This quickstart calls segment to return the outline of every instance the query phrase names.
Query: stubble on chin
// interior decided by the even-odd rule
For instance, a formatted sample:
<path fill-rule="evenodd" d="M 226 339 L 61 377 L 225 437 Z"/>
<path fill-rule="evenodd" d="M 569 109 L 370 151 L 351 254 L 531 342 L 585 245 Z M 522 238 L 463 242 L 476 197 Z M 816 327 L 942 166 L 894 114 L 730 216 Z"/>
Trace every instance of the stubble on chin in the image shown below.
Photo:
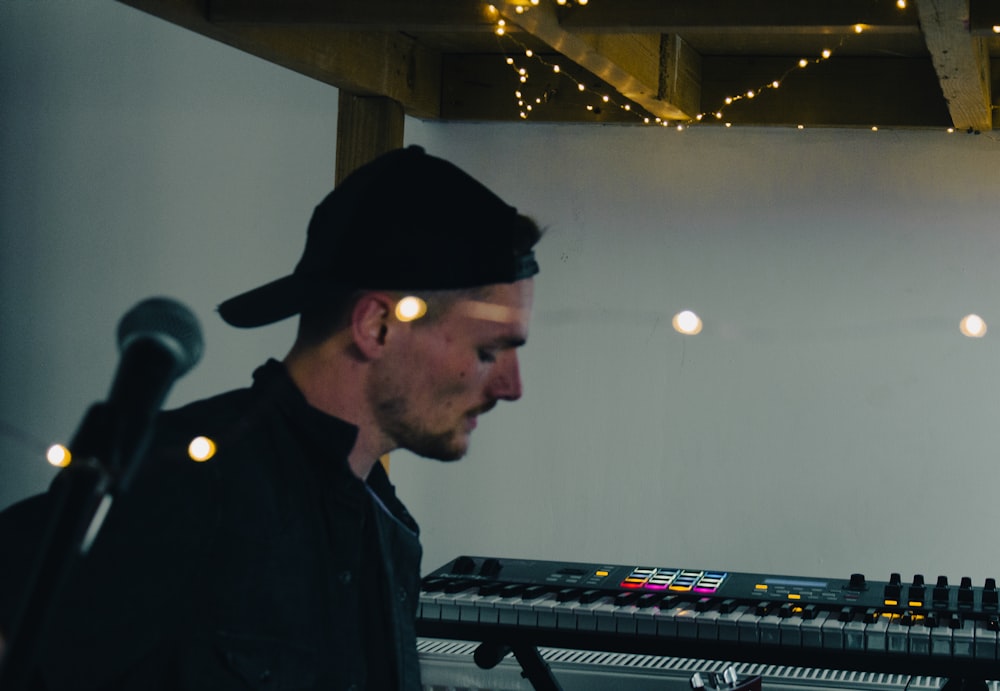
<path fill-rule="evenodd" d="M 377 418 L 383 433 L 393 441 L 395 447 L 405 449 L 419 456 L 445 462 L 457 461 L 464 457 L 468 449 L 468 435 L 456 430 L 447 430 L 443 432 L 431 432 L 420 426 L 407 421 L 407 409 L 404 399 L 396 398 L 380 402 L 376 407 Z"/>

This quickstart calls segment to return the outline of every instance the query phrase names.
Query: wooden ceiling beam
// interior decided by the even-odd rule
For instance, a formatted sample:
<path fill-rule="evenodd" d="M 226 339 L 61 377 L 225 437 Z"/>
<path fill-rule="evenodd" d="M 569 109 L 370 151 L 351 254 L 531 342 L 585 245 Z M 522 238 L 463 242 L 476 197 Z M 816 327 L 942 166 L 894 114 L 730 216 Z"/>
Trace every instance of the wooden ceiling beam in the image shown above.
<path fill-rule="evenodd" d="M 954 126 L 960 130 L 987 131 L 992 129 L 992 116 L 990 62 L 987 41 L 984 37 L 971 35 L 969 29 L 969 0 L 918 0 L 917 5 L 922 29 L 944 97 L 947 103 Z"/>
<path fill-rule="evenodd" d="M 577 31 L 680 33 L 694 28 L 717 32 L 844 33 L 853 31 L 854 25 L 863 24 L 871 30 L 917 33 L 917 17 L 912 9 L 899 9 L 894 3 L 877 0 L 840 0 L 836 2 L 812 3 L 799 0 L 776 0 L 765 3 L 755 3 L 744 0 L 673 0 L 669 2 L 650 2 L 646 0 L 615 0 L 614 2 L 592 3 L 582 6 L 568 6 L 560 12 L 560 21 L 566 29 Z"/>
<path fill-rule="evenodd" d="M 492 32 L 493 20 L 487 9 L 488 4 L 480 0 L 334 0 L 207 0 L 208 20 L 218 23 L 247 24 L 306 24 L 361 31 L 403 31 L 426 32 Z"/>
<path fill-rule="evenodd" d="M 555 9 L 548 3 L 532 6 L 529 11 L 518 13 L 515 8 L 524 3 L 505 2 L 497 5 L 499 11 L 507 20 L 604 82 L 627 99 L 637 104 L 654 116 L 667 120 L 686 121 L 695 115 L 700 98 L 700 58 L 695 51 L 686 48 L 679 38 L 668 40 L 666 46 L 659 35 L 623 34 L 581 34 L 565 30 L 560 24 Z"/>
<path fill-rule="evenodd" d="M 360 32 L 302 25 L 251 25 L 219 24 L 209 21 L 204 0 L 118 0 L 123 3 L 261 58 L 358 95 L 384 96 L 400 103 L 406 113 L 417 117 L 436 118 L 440 113 L 440 54 L 399 32 Z"/>

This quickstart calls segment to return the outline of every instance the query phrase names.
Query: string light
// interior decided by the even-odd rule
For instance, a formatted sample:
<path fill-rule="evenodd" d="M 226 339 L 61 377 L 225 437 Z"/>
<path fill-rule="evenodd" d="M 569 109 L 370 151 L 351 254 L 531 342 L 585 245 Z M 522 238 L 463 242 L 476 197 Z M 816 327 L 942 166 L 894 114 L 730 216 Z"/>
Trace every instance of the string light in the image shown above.
<path fill-rule="evenodd" d="M 716 110 L 698 114 L 684 123 L 670 123 L 658 117 L 650 118 L 650 114 L 633 108 L 633 104 L 626 102 L 618 104 L 605 94 L 600 96 L 602 103 L 616 105 L 621 111 L 634 115 L 642 124 L 667 126 L 675 124 L 678 131 L 684 131 L 686 125 L 703 122 L 707 115 L 712 115 L 716 121 L 723 121 L 725 108 L 743 100 L 752 100 L 762 95 L 767 90 L 775 90 L 780 88 L 784 79 L 796 69 L 804 69 L 829 59 L 834 55 L 834 49 L 826 48 L 815 58 L 800 58 L 795 65 L 780 76 L 756 88 L 748 89 L 741 94 L 723 97 L 723 105 Z M 507 22 L 502 18 L 498 18 L 495 30 L 497 36 L 516 43 L 521 47 L 525 58 L 534 59 L 551 68 L 552 72 L 568 78 L 575 83 L 579 92 L 587 92 L 587 85 L 567 73 L 557 64 L 548 64 L 531 50 L 520 44 L 507 32 Z M 526 85 L 530 76 L 525 68 L 516 66 L 516 61 L 510 57 L 506 57 L 507 64 L 513 66 L 517 73 L 519 84 Z M 525 120 L 533 108 L 525 105 L 519 89 L 515 94 L 521 118 Z M 529 0 L 530 5 L 515 5 L 516 14 L 522 15 L 540 4 L 540 0 Z M 867 24 L 857 23 L 852 26 L 854 35 L 860 35 L 869 28 Z M 547 87 L 542 97 L 535 100 L 536 106 L 547 102 L 552 92 Z M 600 113 L 600 109 L 591 103 L 584 107 L 589 113 Z M 896 5 L 901 11 L 907 9 L 907 0 L 897 0 Z M 569 0 L 555 0 L 557 5 L 564 7 L 574 4 Z M 499 15 L 499 9 L 491 4 L 486 7 L 491 14 Z M 576 5 L 582 7 L 588 5 L 588 0 L 575 0 Z M 837 49 L 843 45 L 847 36 L 840 39 Z M 993 31 L 1000 34 L 1000 26 L 993 26 Z M 733 122 L 725 121 L 723 126 L 730 128 Z M 796 129 L 803 130 L 806 126 L 799 124 Z M 878 131 L 878 127 L 872 127 L 872 131 Z M 948 128 L 948 132 L 953 132 L 954 128 Z"/>
<path fill-rule="evenodd" d="M 61 444 L 54 444 L 47 449 L 46 454 L 46 460 L 53 466 L 61 468 L 67 467 L 70 463 L 72 459 L 72 454 L 68 448 Z"/>
<path fill-rule="evenodd" d="M 987 326 L 984 320 L 979 316 L 975 314 L 968 314 L 960 322 L 960 330 L 963 335 L 973 338 L 980 338 L 986 335 L 987 330 Z"/>
<path fill-rule="evenodd" d="M 189 458 L 193 461 L 201 463 L 210 460 L 215 454 L 217 450 L 217 446 L 213 440 L 204 436 L 198 436 L 189 443 L 188 450 Z"/>

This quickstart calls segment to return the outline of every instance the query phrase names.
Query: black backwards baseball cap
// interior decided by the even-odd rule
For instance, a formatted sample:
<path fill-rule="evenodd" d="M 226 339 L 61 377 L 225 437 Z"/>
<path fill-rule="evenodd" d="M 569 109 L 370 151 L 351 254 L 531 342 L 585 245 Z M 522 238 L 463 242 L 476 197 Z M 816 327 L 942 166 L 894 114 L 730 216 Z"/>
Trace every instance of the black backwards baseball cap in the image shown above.
<path fill-rule="evenodd" d="M 327 296 L 353 289 L 405 290 L 410 291 L 458 289 L 513 282 L 532 276 L 540 271 L 531 248 L 539 235 L 537 225 L 454 164 L 430 155 L 417 145 L 386 153 L 348 175 L 315 209 L 309 225 L 304 253 L 292 274 L 222 302 L 217 309 L 224 320 L 235 327 L 257 327 L 291 317 Z"/>

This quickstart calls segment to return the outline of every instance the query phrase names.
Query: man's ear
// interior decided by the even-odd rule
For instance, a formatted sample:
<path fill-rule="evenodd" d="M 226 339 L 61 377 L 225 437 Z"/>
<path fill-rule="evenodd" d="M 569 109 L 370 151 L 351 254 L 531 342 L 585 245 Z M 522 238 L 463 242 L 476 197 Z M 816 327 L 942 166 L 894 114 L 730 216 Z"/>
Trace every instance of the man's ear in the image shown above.
<path fill-rule="evenodd" d="M 384 293 L 374 292 L 366 292 L 356 301 L 351 314 L 352 337 L 356 346 L 366 358 L 373 359 L 379 357 L 385 345 L 394 308 L 395 300 L 390 296 Z"/>

